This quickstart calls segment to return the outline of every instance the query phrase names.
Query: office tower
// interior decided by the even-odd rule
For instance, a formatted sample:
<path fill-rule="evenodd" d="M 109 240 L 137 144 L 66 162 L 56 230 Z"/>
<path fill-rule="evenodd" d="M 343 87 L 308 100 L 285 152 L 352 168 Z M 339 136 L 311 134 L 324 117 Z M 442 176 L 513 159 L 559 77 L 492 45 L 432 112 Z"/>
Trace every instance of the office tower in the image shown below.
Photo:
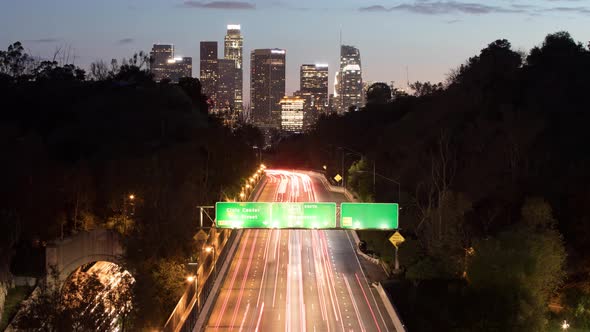
<path fill-rule="evenodd" d="M 235 74 L 235 84 L 234 109 L 239 112 L 242 110 L 243 98 L 243 63 L 242 59 L 243 47 L 243 38 L 241 34 L 241 25 L 227 25 L 227 33 L 224 42 L 224 58 L 234 60 L 236 69 Z"/>
<path fill-rule="evenodd" d="M 180 78 L 187 77 L 192 77 L 192 57 L 177 57 L 168 60 L 165 69 L 164 73 L 164 77 L 170 79 L 171 82 L 177 83 Z"/>
<path fill-rule="evenodd" d="M 236 70 L 235 65 L 235 61 L 230 59 L 218 59 L 218 68 L 217 70 L 218 74 L 216 96 L 215 104 L 214 108 L 216 113 L 225 113 L 230 112 L 235 109 L 235 93 L 236 87 L 235 72 Z"/>
<path fill-rule="evenodd" d="M 352 107 L 356 108 L 360 107 L 362 99 L 362 76 L 360 54 L 359 50 L 353 46 L 343 45 L 341 46 L 340 69 L 338 77 L 338 83 L 339 113 L 345 112 Z"/>
<path fill-rule="evenodd" d="M 328 101 L 328 64 L 303 64 L 300 69 L 300 91 L 311 95 L 310 104 L 309 102 L 308 108 L 312 109 L 316 112 L 321 113 L 326 113 Z"/>
<path fill-rule="evenodd" d="M 212 100 L 216 99 L 215 97 L 218 74 L 218 46 L 216 41 L 200 41 L 200 80 L 202 88 L 202 92 Z"/>
<path fill-rule="evenodd" d="M 150 54 L 151 60 L 151 71 L 154 76 L 154 80 L 158 82 L 167 77 L 166 72 L 168 61 L 174 58 L 174 46 L 170 44 L 153 44 L 152 50 Z"/>
<path fill-rule="evenodd" d="M 304 118 L 304 107 L 305 101 L 302 97 L 294 96 L 292 97 L 285 97 L 281 99 L 279 103 L 281 108 L 281 131 L 287 133 L 299 133 L 303 132 Z"/>
<path fill-rule="evenodd" d="M 151 71 L 154 76 L 154 80 L 158 82 L 164 79 L 168 79 L 172 82 L 178 82 L 179 79 L 183 77 L 192 77 L 192 57 L 174 57 L 174 46 L 167 44 L 154 44 L 150 53 L 151 61 Z"/>
<path fill-rule="evenodd" d="M 254 124 L 262 128 L 271 128 L 280 129 L 280 118 L 281 108 L 279 102 L 285 95 L 285 75 L 286 51 L 281 49 L 256 49 L 251 52 L 251 79 L 250 90 L 252 115 Z"/>

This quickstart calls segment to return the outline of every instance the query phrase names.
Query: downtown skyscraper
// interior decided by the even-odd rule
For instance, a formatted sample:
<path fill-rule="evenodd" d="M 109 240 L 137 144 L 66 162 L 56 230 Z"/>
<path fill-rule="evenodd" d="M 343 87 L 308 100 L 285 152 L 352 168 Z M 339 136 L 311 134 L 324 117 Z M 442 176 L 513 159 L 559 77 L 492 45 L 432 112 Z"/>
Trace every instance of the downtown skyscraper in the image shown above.
<path fill-rule="evenodd" d="M 216 93 L 216 98 L 215 102 L 214 113 L 220 113 L 228 120 L 233 119 L 234 115 L 231 110 L 235 109 L 235 93 L 237 88 L 236 85 L 236 74 L 235 61 L 230 59 L 218 59 Z"/>
<path fill-rule="evenodd" d="M 300 89 L 294 93 L 294 96 L 299 96 L 305 100 L 304 109 L 303 131 L 308 131 L 312 129 L 319 118 L 320 114 L 326 114 L 328 111 L 328 103 L 329 99 L 328 88 L 328 64 L 303 64 L 300 68 Z"/>
<path fill-rule="evenodd" d="M 250 89 L 252 116 L 253 123 L 257 126 L 263 129 L 280 129 L 281 115 L 281 110 L 280 101 L 285 95 L 286 84 L 285 80 L 286 70 L 286 51 L 282 49 L 256 49 L 251 52 L 251 76 Z"/>
<path fill-rule="evenodd" d="M 361 105 L 362 99 L 362 69 L 361 65 L 360 52 L 356 47 L 347 45 L 341 45 L 340 60 L 340 69 L 336 75 L 334 96 L 336 104 L 337 113 L 343 113 L 352 108 L 358 109 Z"/>
<path fill-rule="evenodd" d="M 242 112 L 243 106 L 243 37 L 241 34 L 241 26 L 233 24 L 227 26 L 227 33 L 224 40 L 224 58 L 226 59 L 233 60 L 235 65 L 235 74 L 234 72 L 235 79 L 234 104 L 232 108 L 238 112 Z"/>
<path fill-rule="evenodd" d="M 151 61 L 151 66 L 150 70 L 154 76 L 154 80 L 159 82 L 166 77 L 167 64 L 168 60 L 173 59 L 174 55 L 174 46 L 170 44 L 154 44 L 151 51 L 150 55 Z"/>
<path fill-rule="evenodd" d="M 200 79 L 203 93 L 214 101 L 217 87 L 218 73 L 218 43 L 215 41 L 200 41 Z"/>
<path fill-rule="evenodd" d="M 167 79 L 173 82 L 178 82 L 181 77 L 192 77 L 192 57 L 175 57 L 174 52 L 174 46 L 170 44 L 154 44 L 150 55 L 152 63 L 151 64 L 151 71 L 154 76 L 154 80 L 158 82 Z"/>

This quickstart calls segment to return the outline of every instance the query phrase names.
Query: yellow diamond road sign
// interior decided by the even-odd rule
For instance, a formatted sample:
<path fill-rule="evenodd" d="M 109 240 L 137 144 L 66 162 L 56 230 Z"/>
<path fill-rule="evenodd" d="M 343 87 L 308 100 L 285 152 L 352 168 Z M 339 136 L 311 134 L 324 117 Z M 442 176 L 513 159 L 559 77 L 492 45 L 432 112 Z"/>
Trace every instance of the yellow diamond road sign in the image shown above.
<path fill-rule="evenodd" d="M 342 176 L 339 175 L 341 174 L 336 174 L 338 175 L 334 176 L 334 179 L 338 182 L 340 182 L 342 180 Z"/>
<path fill-rule="evenodd" d="M 389 239 L 390 242 L 396 247 L 405 241 L 405 239 L 400 233 L 396 231 Z"/>

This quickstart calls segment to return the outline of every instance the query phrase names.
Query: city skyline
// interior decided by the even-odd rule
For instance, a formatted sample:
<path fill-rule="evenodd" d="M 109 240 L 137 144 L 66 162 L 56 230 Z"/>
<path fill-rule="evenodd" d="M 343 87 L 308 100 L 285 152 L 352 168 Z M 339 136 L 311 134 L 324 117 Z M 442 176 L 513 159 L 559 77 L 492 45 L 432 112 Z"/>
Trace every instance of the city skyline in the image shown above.
<path fill-rule="evenodd" d="M 215 2 L 178 1 L 162 3 L 154 0 L 138 1 L 105 1 L 98 3 L 80 3 L 67 0 L 58 0 L 48 3 L 32 0 L 6 4 L 0 18 L 8 26 L 14 26 L 20 22 L 33 22 L 20 29 L 1 29 L 0 40 L 2 48 L 17 40 L 21 40 L 32 55 L 50 59 L 57 47 L 71 48 L 76 64 L 86 68 L 95 60 L 128 57 L 140 50 L 149 51 L 153 44 L 174 44 L 177 55 L 199 59 L 199 41 L 216 40 L 222 45 L 227 24 L 241 24 L 244 38 L 244 82 L 249 81 L 249 51 L 259 48 L 280 48 L 288 50 L 287 81 L 286 94 L 294 93 L 299 87 L 299 65 L 307 63 L 327 63 L 330 67 L 330 93 L 339 60 L 339 35 L 342 30 L 342 43 L 359 47 L 363 56 L 363 81 L 396 81 L 398 86 L 405 86 L 407 65 L 410 81 L 443 81 L 448 73 L 495 39 L 507 38 L 515 49 L 526 51 L 539 43 L 547 33 L 563 30 L 569 31 L 575 39 L 585 43 L 590 39 L 589 4 L 585 1 L 507 1 L 501 0 L 472 3 L 457 1 L 422 1 L 370 2 L 353 0 L 316 2 L 304 0 L 296 5 L 273 1 Z M 249 100 L 247 86 L 244 92 L 244 101 Z M 199 77 L 196 65 L 192 76 Z"/>

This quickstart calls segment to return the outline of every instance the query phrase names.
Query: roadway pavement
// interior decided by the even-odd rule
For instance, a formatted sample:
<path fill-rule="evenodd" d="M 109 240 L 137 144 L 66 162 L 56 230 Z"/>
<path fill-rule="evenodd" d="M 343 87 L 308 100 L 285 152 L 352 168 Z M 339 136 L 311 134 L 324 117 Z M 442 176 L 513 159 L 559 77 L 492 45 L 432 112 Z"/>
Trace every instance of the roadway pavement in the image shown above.
<path fill-rule="evenodd" d="M 245 231 L 220 291 L 206 327 L 207 331 L 396 331 L 391 320 L 383 308 L 381 301 L 370 288 L 354 249 L 353 241 L 348 232 L 336 230 L 266 230 L 254 229 Z M 300 173 L 268 170 L 267 174 L 268 180 L 259 197 L 259 201 L 311 202 L 318 201 L 341 202 L 346 200 L 343 194 L 328 191 L 317 176 Z"/>

